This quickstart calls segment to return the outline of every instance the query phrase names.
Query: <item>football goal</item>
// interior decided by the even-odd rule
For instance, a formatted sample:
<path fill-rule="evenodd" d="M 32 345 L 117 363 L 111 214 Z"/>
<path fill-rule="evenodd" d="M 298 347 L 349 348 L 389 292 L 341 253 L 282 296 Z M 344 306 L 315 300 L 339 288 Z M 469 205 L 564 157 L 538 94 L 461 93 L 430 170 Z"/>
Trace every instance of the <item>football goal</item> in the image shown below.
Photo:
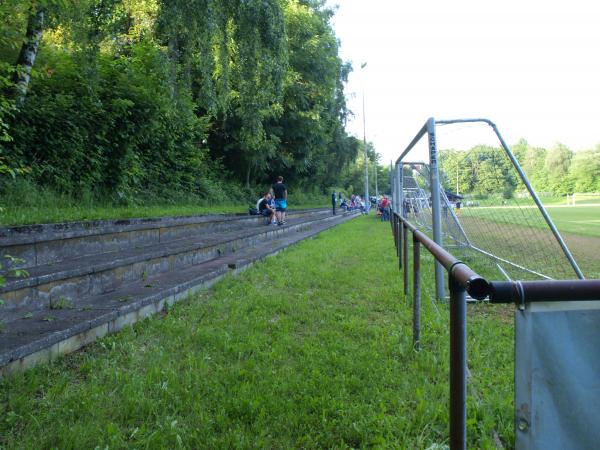
<path fill-rule="evenodd" d="M 435 120 L 430 118 L 397 161 L 394 172 L 394 210 L 413 223 L 483 276 L 494 279 L 500 277 L 511 280 L 560 279 L 583 278 L 581 270 L 511 150 L 494 123 L 486 119 Z M 444 146 L 445 129 L 460 126 L 463 133 L 472 133 L 473 126 L 486 127 L 489 135 L 486 144 L 462 147 L 457 139 L 447 139 L 448 144 Z M 443 271 L 439 266 L 436 270 L 436 289 L 438 298 L 444 295 Z"/>

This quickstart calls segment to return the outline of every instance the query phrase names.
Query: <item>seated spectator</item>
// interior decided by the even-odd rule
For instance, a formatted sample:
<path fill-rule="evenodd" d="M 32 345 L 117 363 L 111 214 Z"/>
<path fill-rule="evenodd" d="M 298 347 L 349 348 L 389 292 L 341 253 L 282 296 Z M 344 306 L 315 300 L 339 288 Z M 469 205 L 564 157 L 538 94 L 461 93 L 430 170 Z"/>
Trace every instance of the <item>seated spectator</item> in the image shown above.
<path fill-rule="evenodd" d="M 268 224 L 276 223 L 275 216 L 275 212 L 274 203 L 272 199 L 271 195 L 268 191 L 258 202 L 257 207 L 259 214 L 265 217 L 269 218 Z"/>

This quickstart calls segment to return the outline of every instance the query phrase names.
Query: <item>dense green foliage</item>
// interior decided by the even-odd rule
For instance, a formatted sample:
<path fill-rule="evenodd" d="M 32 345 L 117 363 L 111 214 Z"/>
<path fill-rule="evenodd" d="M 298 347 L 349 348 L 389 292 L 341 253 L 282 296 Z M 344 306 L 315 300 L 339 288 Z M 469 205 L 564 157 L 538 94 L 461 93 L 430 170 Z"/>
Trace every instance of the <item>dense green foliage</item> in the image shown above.
<path fill-rule="evenodd" d="M 413 351 L 410 301 L 403 299 L 390 225 L 366 217 L 348 222 L 252 267 L 235 279 L 230 277 L 168 311 L 54 363 L 0 380 L 0 447 L 11 448 L 311 448 L 424 448 L 448 442 L 448 369 L 449 327 L 446 306 L 428 301 L 433 291 L 433 259 L 424 251 L 423 278 L 422 352 Z M 497 316 L 502 310 L 510 314 L 511 306 L 469 305 L 469 345 L 468 448 L 495 448 L 494 431 L 506 448 L 514 448 L 512 389 L 513 325 Z"/>
<path fill-rule="evenodd" d="M 347 112 L 342 87 L 351 68 L 338 57 L 338 43 L 330 24 L 332 12 L 319 0 L 10 0 L 0 3 L 0 161 L 11 168 L 31 168 L 27 177 L 33 186 L 78 198 L 88 196 L 127 203 L 171 196 L 220 199 L 248 197 L 253 186 L 269 184 L 280 173 L 297 189 L 320 192 L 339 184 L 341 171 L 355 162 L 360 143 L 344 131 Z M 25 95 L 20 95 L 14 84 L 27 68 L 21 57 L 23 41 L 32 42 L 27 22 L 37 13 L 44 12 L 43 32 Z M 2 189 L 11 189 L 11 182 L 4 176 Z"/>
<path fill-rule="evenodd" d="M 142 202 L 129 203 L 102 201 L 86 196 L 76 198 L 66 195 L 59 195 L 54 191 L 32 187 L 30 183 L 17 179 L 11 190 L 3 195 L 2 204 L 7 205 L 0 215 L 0 225 L 16 225 L 104 219 L 115 219 L 137 217 L 151 217 L 193 215 L 216 213 L 247 213 L 249 205 L 254 205 L 256 200 L 245 202 L 243 198 L 237 201 L 225 200 L 185 198 L 182 194 L 167 200 L 160 198 L 156 200 L 148 199 Z M 296 188 L 289 198 L 292 209 L 326 207 L 330 205 L 330 196 L 300 192 Z"/>
<path fill-rule="evenodd" d="M 549 150 L 530 146 L 525 140 L 520 140 L 513 148 L 514 153 L 537 192 L 555 195 L 563 195 L 575 192 L 600 192 L 600 144 L 593 149 L 574 152 L 560 143 Z M 455 191 L 458 182 L 458 188 L 461 193 L 483 195 L 500 194 L 507 199 L 512 198 L 516 190 L 523 189 L 516 171 L 501 149 L 487 146 L 477 146 L 467 151 L 446 150 L 441 153 L 441 165 L 445 174 L 443 180 L 446 188 Z"/>

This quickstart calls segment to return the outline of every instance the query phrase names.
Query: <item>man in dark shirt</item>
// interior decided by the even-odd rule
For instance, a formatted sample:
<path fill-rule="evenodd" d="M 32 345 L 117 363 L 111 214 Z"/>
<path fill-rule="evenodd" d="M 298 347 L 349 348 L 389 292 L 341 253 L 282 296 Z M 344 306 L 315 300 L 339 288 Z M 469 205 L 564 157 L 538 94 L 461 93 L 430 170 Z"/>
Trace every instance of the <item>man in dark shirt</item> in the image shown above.
<path fill-rule="evenodd" d="M 259 214 L 265 217 L 269 217 L 269 222 L 266 224 L 270 224 L 273 222 L 275 215 L 275 209 L 273 209 L 269 203 L 272 195 L 268 192 L 266 192 L 258 204 Z"/>
<path fill-rule="evenodd" d="M 331 197 L 332 203 L 332 209 L 333 215 L 336 215 L 336 193 L 334 190 Z"/>
<path fill-rule="evenodd" d="M 280 226 L 286 223 L 285 220 L 285 216 L 287 205 L 287 188 L 283 181 L 283 177 L 278 175 L 276 183 L 272 184 L 272 188 L 274 195 L 275 201 L 275 205 L 277 221 Z"/>

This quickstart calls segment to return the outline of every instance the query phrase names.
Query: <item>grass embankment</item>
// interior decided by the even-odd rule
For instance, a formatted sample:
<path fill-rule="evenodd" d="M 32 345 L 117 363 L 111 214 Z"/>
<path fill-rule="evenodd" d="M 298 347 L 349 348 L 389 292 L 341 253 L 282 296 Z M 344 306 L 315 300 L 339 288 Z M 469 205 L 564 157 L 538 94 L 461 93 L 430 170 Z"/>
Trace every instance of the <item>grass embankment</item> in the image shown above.
<path fill-rule="evenodd" d="M 0 445 L 9 448 L 247 448 L 346 448 L 350 447 L 421 448 L 448 442 L 448 319 L 445 305 L 431 306 L 428 295 L 433 292 L 431 258 L 424 255 L 423 284 L 422 352 L 412 351 L 411 310 L 401 293 L 400 280 L 389 225 L 366 216 L 340 226 L 267 259 L 235 278 L 229 277 L 202 294 L 177 305 L 166 314 L 149 319 L 55 363 L 0 381 Z M 469 366 L 472 374 L 468 406 L 469 448 L 493 448 L 495 430 L 508 448 L 513 446 L 512 415 L 513 334 L 511 322 L 503 319 L 495 306 L 481 305 L 469 310 Z"/>
<path fill-rule="evenodd" d="M 184 216 L 215 213 L 238 213 L 247 212 L 247 207 L 240 205 L 207 206 L 195 205 L 172 205 L 162 204 L 150 206 L 139 206 L 135 205 L 129 206 L 95 205 L 86 206 L 82 205 L 72 205 L 54 206 L 50 204 L 44 207 L 35 208 L 14 206 L 6 207 L 0 215 L 0 224 L 7 226 L 43 223 L 51 223 L 107 219 L 122 219 L 144 217 Z"/>
<path fill-rule="evenodd" d="M 79 205 L 55 207 L 49 205 L 43 208 L 17 207 L 7 207 L 0 215 L 0 225 L 6 226 L 45 223 L 52 223 L 107 219 L 118 219 L 173 216 L 187 216 L 207 214 L 236 213 L 248 213 L 248 204 L 225 204 L 208 206 L 189 204 L 180 204 L 176 205 L 162 204 L 147 206 L 119 206 L 103 205 L 86 207 Z M 298 209 L 327 207 L 327 203 L 312 202 L 299 204 L 295 204 L 290 201 L 290 209 Z"/>
<path fill-rule="evenodd" d="M 70 222 L 84 220 L 117 219 L 124 219 L 138 217 L 191 216 L 202 214 L 242 213 L 248 213 L 248 205 L 254 205 L 256 201 L 245 203 L 232 203 L 226 202 L 209 204 L 189 203 L 184 201 L 171 203 L 166 202 L 147 205 L 135 205 L 117 206 L 107 203 L 93 203 L 65 201 L 55 202 L 50 201 L 31 206 L 26 203 L 20 205 L 15 202 L 8 206 L 2 206 L 0 213 L 0 225 L 6 226 L 45 223 Z M 290 209 L 319 208 L 328 206 L 325 197 L 322 202 L 315 199 L 296 202 L 292 196 L 289 202 Z"/>

